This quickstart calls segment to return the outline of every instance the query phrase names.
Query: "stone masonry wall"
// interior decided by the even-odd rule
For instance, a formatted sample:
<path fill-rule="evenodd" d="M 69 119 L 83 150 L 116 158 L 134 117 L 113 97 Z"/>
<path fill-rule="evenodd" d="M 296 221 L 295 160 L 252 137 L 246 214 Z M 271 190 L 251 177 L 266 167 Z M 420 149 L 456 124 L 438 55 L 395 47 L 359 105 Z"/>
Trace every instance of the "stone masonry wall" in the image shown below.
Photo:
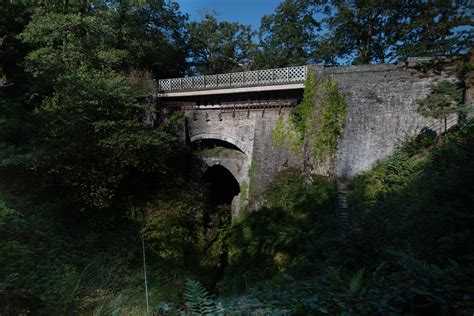
<path fill-rule="evenodd" d="M 348 105 L 345 127 L 341 138 L 339 142 L 336 157 L 336 177 L 344 179 L 348 179 L 370 168 L 376 161 L 386 157 L 391 154 L 398 143 L 410 136 L 416 135 L 424 128 L 428 128 L 440 133 L 445 129 L 444 121 L 424 117 L 417 112 L 416 100 L 424 98 L 430 91 L 431 87 L 441 80 L 449 79 L 454 81 L 456 79 L 445 74 L 436 75 L 422 73 L 414 69 L 410 69 L 402 65 L 381 64 L 383 65 L 371 65 L 329 68 L 325 68 L 325 74 L 331 76 L 337 80 L 340 88 L 345 92 Z M 457 118 L 452 116 L 447 124 L 452 125 L 457 123 Z"/>
<path fill-rule="evenodd" d="M 271 134 L 280 115 L 278 111 L 267 111 L 263 116 L 259 115 L 256 119 L 254 134 L 254 140 L 252 166 L 250 177 L 250 185 L 251 189 L 250 196 L 251 207 L 256 207 L 263 199 L 263 194 L 269 183 L 280 173 L 285 170 L 292 168 L 297 168 L 301 169 L 303 164 L 303 158 L 296 155 L 286 146 L 277 147 L 273 147 Z M 285 109 L 281 111 L 281 115 L 287 114 L 291 109 Z"/>

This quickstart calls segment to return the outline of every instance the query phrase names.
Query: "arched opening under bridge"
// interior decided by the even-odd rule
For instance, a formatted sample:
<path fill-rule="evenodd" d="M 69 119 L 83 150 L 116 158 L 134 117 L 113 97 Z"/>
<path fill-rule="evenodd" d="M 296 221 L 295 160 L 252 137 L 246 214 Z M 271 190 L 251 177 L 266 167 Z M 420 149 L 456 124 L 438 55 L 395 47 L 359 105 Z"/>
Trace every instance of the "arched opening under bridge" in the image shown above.
<path fill-rule="evenodd" d="M 226 205 L 230 207 L 234 198 L 240 193 L 240 187 L 238 182 L 232 173 L 226 168 L 222 166 L 217 164 L 209 167 L 203 174 L 202 180 L 209 185 L 209 201 L 212 206 L 216 207 L 220 205 Z"/>

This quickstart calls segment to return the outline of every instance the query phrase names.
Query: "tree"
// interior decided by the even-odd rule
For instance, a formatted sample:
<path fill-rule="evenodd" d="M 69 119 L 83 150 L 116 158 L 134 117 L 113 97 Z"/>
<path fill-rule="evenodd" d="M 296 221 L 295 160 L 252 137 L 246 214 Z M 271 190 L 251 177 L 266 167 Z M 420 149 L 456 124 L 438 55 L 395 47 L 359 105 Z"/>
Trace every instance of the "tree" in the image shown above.
<path fill-rule="evenodd" d="M 42 8 L 36 10 L 31 19 L 19 38 L 33 49 L 26 55 L 24 63 L 26 71 L 39 81 L 42 88 L 36 109 L 32 112 L 25 112 L 23 119 L 29 128 L 17 131 L 25 134 L 17 140 L 3 139 L 5 148 L 0 166 L 8 169 L 26 172 L 28 176 L 38 178 L 38 185 L 53 187 L 65 193 L 64 199 L 101 207 L 109 206 L 119 184 L 132 172 L 165 172 L 173 138 L 163 127 L 145 125 L 142 120 L 150 104 L 143 101 L 149 99 L 151 82 L 145 78 L 136 81 L 124 65 L 131 55 L 130 50 L 117 46 L 113 21 L 103 18 L 108 16 L 110 7 L 97 7 L 86 12 L 70 7 L 67 13 L 46 10 Z M 12 135 L 7 125 L 3 135 Z"/>
<path fill-rule="evenodd" d="M 306 64 L 312 61 L 312 52 L 318 40 L 318 33 L 321 29 L 320 23 L 316 18 L 315 14 L 320 7 L 312 4 L 306 0 L 285 0 L 280 4 L 272 15 L 267 15 L 262 18 L 259 33 L 259 49 L 256 59 L 256 67 L 260 68 L 294 66 Z"/>
<path fill-rule="evenodd" d="M 190 41 L 189 43 L 191 59 L 191 71 L 196 73 L 205 74 L 214 74 L 242 70 L 251 62 L 251 58 L 254 47 L 252 40 L 254 33 L 250 26 L 232 22 L 218 22 L 215 15 L 206 14 L 201 22 L 191 22 L 189 25 L 189 31 Z"/>
<path fill-rule="evenodd" d="M 277 8 L 274 14 L 262 17 L 259 34 L 260 38 L 255 67 L 279 67 L 312 63 L 322 63 L 327 65 L 348 64 L 360 64 L 394 62 L 413 56 L 452 55 L 467 52 L 473 39 L 472 5 L 467 1 L 448 1 L 440 0 L 429 2 L 420 2 L 341 0 L 334 1 L 320 0 L 285 0 Z"/>
<path fill-rule="evenodd" d="M 453 2 L 449 1 L 419 2 L 415 3 L 392 1 L 348 1 L 340 0 L 328 4 L 332 13 L 325 20 L 329 32 L 325 38 L 321 47 L 326 49 L 323 55 L 332 55 L 355 64 L 381 63 L 402 60 L 409 56 L 442 55 L 458 54 L 466 51 L 472 41 L 472 12 L 468 2 L 460 1 Z M 334 48 L 328 50 L 328 46 Z"/>
<path fill-rule="evenodd" d="M 152 72 L 155 78 L 166 78 L 180 76 L 185 72 L 187 66 L 186 61 L 187 54 L 186 45 L 187 31 L 186 27 L 187 15 L 180 13 L 178 4 L 173 1 L 156 0 L 134 1 L 119 1 L 114 6 L 114 10 L 102 10 L 109 16 L 117 33 L 117 47 L 128 51 L 128 55 L 124 62 L 128 68 L 133 67 L 143 69 L 147 69 Z"/>
<path fill-rule="evenodd" d="M 18 65 L 24 56 L 24 52 L 26 49 L 16 37 L 22 30 L 29 20 L 30 11 L 26 5 L 20 4 L 13 4 L 2 2 L 0 5 L 0 9 L 2 13 L 2 18 L 0 21 L 0 87 L 9 86 L 22 77 L 23 73 Z"/>
<path fill-rule="evenodd" d="M 394 44 L 397 54 L 394 56 L 402 59 L 411 56 L 430 55 L 453 55 L 465 53 L 471 48 L 474 37 L 474 19 L 473 21 L 474 8 L 471 1 L 450 1 L 439 0 L 431 2 L 422 2 L 413 4 L 413 13 L 409 24 L 405 26 L 405 35 L 402 37 L 403 45 Z"/>

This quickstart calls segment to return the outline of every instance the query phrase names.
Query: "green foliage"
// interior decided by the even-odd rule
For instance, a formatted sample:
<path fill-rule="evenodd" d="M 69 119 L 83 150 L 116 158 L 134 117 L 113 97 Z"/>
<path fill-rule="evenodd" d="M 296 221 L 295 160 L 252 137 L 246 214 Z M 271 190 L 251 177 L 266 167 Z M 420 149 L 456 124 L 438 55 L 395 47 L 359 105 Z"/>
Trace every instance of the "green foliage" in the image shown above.
<path fill-rule="evenodd" d="M 255 164 L 250 163 L 252 164 L 249 165 L 248 172 L 249 183 L 248 187 L 249 197 L 252 192 L 253 192 L 256 185 Z"/>
<path fill-rule="evenodd" d="M 287 135 L 286 134 L 286 127 L 284 121 L 284 115 L 280 115 L 274 127 L 271 132 L 272 144 L 275 147 L 280 147 L 284 145 L 286 140 Z"/>
<path fill-rule="evenodd" d="M 318 239 L 331 231 L 332 226 L 324 226 L 332 221 L 332 203 L 334 196 L 334 185 L 326 180 L 317 178 L 311 179 L 295 171 L 284 174 L 268 188 L 266 195 L 267 205 L 254 212 L 241 215 L 232 225 L 228 241 L 229 247 L 230 265 L 227 271 L 227 277 L 222 285 L 223 290 L 228 291 L 232 280 L 232 275 L 245 273 L 251 281 L 254 281 L 271 276 L 280 270 L 284 270 L 301 259 L 300 255 L 311 248 L 311 240 Z"/>
<path fill-rule="evenodd" d="M 170 168 L 169 157 L 180 150 L 173 142 L 176 128 L 171 118 L 154 122 L 154 126 L 145 124 L 154 105 L 150 95 L 153 84 L 151 72 L 175 75 L 180 73 L 178 59 L 184 64 L 184 52 L 180 43 L 180 16 L 174 2 L 146 1 L 139 3 L 122 3 L 118 6 L 96 2 L 91 6 L 67 1 L 58 5 L 47 1 L 34 7 L 10 2 L 1 4 L 2 18 L 0 26 L 2 40 L 0 68 L 14 85 L 0 88 L 0 193 L 2 197 L 0 220 L 0 251 L 6 254 L 0 261 L 0 313 L 13 315 L 29 313 L 42 315 L 111 313 L 140 314 L 143 301 L 140 258 L 137 223 L 128 218 L 126 210 L 132 205 L 140 205 L 140 199 L 155 189 L 156 184 Z M 155 299 L 162 300 L 177 292 L 172 288 L 164 289 L 157 286 L 157 275 L 151 272 L 150 290 Z"/>
<path fill-rule="evenodd" d="M 143 101 L 152 91 L 133 83 L 138 73 L 123 66 L 130 53 L 118 45 L 112 16 L 109 7 L 99 7 L 86 12 L 50 12 L 44 9 L 36 10 L 30 22 L 18 37 L 33 49 L 25 56 L 25 70 L 38 80 L 38 86 L 47 91 L 40 94 L 34 112 L 23 111 L 20 121 L 3 127 L 5 136 L 15 131 L 17 124 L 29 124 L 29 130 L 38 131 L 34 137 L 28 137 L 26 129 L 20 130 L 20 142 L 12 144 L 9 137 L 3 141 L 12 148 L 0 163 L 10 169 L 29 170 L 34 176 L 43 178 L 45 182 L 53 182 L 68 190 L 71 199 L 81 200 L 91 205 L 102 207 L 110 207 L 117 188 L 132 172 L 164 172 L 174 138 L 166 125 L 153 128 L 140 122 L 137 118 L 144 117 L 150 105 Z M 11 117 L 19 114 L 7 113 Z"/>
<path fill-rule="evenodd" d="M 359 292 L 362 286 L 362 280 L 364 273 L 364 268 L 362 268 L 353 275 L 349 282 L 348 290 L 350 294 L 355 295 Z"/>
<path fill-rule="evenodd" d="M 346 58 L 351 64 L 363 64 L 392 62 L 405 59 L 412 56 L 450 55 L 468 51 L 472 38 L 472 26 L 469 21 L 468 6 L 467 2 L 452 3 L 440 1 L 432 3 L 420 3 L 374 2 L 349 2 L 341 1 L 327 6 L 326 11 L 332 12 L 321 18 L 328 27 L 328 31 L 315 49 L 315 55 L 329 63 L 336 63 L 338 57 Z"/>
<path fill-rule="evenodd" d="M 204 243 L 205 233 L 205 229 L 203 226 L 205 213 L 204 210 L 204 203 L 198 197 L 204 193 L 196 185 L 180 183 L 181 189 L 175 189 L 171 197 L 164 195 L 155 199 L 150 199 L 146 208 L 146 218 L 145 235 L 150 257 L 163 261 L 163 267 L 173 266 L 175 269 L 171 273 L 179 273 L 184 267 L 183 265 L 190 260 L 198 259 L 195 247 L 200 243 Z M 161 193 L 170 192 L 167 189 Z M 158 269 L 161 264 L 157 264 Z"/>
<path fill-rule="evenodd" d="M 321 82 L 317 89 L 323 89 L 323 93 L 319 92 L 317 96 L 321 96 L 323 100 L 320 104 L 319 115 L 316 120 L 316 124 L 318 128 L 314 135 L 313 154 L 317 161 L 322 161 L 328 157 L 333 158 L 336 152 L 338 141 L 342 133 L 345 122 L 347 105 L 344 94 L 339 90 L 335 81 L 331 80 Z"/>
<path fill-rule="evenodd" d="M 270 68 L 301 65 L 307 64 L 312 60 L 311 51 L 315 44 L 317 39 L 317 32 L 319 25 L 315 19 L 313 13 L 314 6 L 307 1 L 293 0 L 286 0 L 280 3 L 273 14 L 264 16 L 261 21 L 259 32 L 259 45 L 262 49 L 257 51 L 255 63 L 257 68 Z"/>
<path fill-rule="evenodd" d="M 242 70 L 242 67 L 247 67 L 251 61 L 250 57 L 254 50 L 254 46 L 252 39 L 254 32 L 250 26 L 241 24 L 234 22 L 219 22 L 214 15 L 206 14 L 202 20 L 198 22 L 192 22 L 189 24 L 190 48 L 192 57 L 191 66 L 193 72 L 200 74 L 216 74 Z"/>
<path fill-rule="evenodd" d="M 216 147 L 210 148 L 206 148 L 198 150 L 199 151 L 194 151 L 196 154 L 202 157 L 222 157 L 229 158 L 238 157 L 239 153 L 236 153 L 236 150 L 228 148 L 217 146 Z"/>
<path fill-rule="evenodd" d="M 264 16 L 259 30 L 261 50 L 256 54 L 256 67 L 276 67 L 306 64 L 324 64 L 328 65 L 347 64 L 366 64 L 402 61 L 411 56 L 453 55 L 467 52 L 472 44 L 473 33 L 469 2 L 465 1 L 456 2 L 436 1 L 428 3 L 405 3 L 381 1 L 362 2 L 352 1 L 319 1 L 285 0 L 277 7 L 272 15 Z"/>
<path fill-rule="evenodd" d="M 410 144 L 408 143 L 397 147 L 392 155 L 386 159 L 376 164 L 369 173 L 357 177 L 353 180 L 352 187 L 352 198 L 357 205 L 362 209 L 373 206 L 379 199 L 388 194 L 393 190 L 403 189 L 411 179 L 422 171 L 426 164 L 423 158 L 423 150 L 416 150 L 420 155 L 414 155 L 410 150 Z"/>
<path fill-rule="evenodd" d="M 241 183 L 240 188 L 240 203 L 241 209 L 245 202 L 246 203 L 247 203 L 249 195 L 249 186 L 248 182 L 245 181 Z"/>
<path fill-rule="evenodd" d="M 419 105 L 418 111 L 425 116 L 431 116 L 435 118 L 443 117 L 450 113 L 458 112 L 464 108 L 460 107 L 463 99 L 463 91 L 456 83 L 445 80 L 440 82 L 432 88 L 430 94 L 425 98 L 416 101 Z"/>
<path fill-rule="evenodd" d="M 305 87 L 302 102 L 290 111 L 290 118 L 292 123 L 294 127 L 297 131 L 303 141 L 311 128 L 312 130 L 315 120 L 315 106 L 316 98 L 318 95 L 318 88 L 316 88 L 315 75 L 313 69 L 309 69 L 305 83 Z"/>
<path fill-rule="evenodd" d="M 294 154 L 303 155 L 303 146 L 306 140 L 306 137 L 309 131 L 313 129 L 314 121 L 314 106 L 316 93 L 314 79 L 314 71 L 310 69 L 306 78 L 304 94 L 302 102 L 292 109 L 286 121 L 284 115 L 280 115 L 272 131 L 272 145 L 278 147 L 287 144 Z"/>
<path fill-rule="evenodd" d="M 280 147 L 284 145 L 288 146 L 294 154 L 299 155 L 303 155 L 303 140 L 300 133 L 294 125 L 293 121 L 291 120 L 291 116 L 286 116 L 285 114 L 281 114 L 278 119 L 274 127 L 271 132 L 272 142 L 272 146 L 276 147 Z"/>
<path fill-rule="evenodd" d="M 294 153 L 301 153 L 304 144 L 309 144 L 308 148 L 311 150 L 311 156 L 317 162 L 323 162 L 329 158 L 333 158 L 337 149 L 337 144 L 343 129 L 345 123 L 346 109 L 347 105 L 344 94 L 339 90 L 335 81 L 331 79 L 321 79 L 315 82 L 314 75 L 314 71 L 310 70 L 306 79 L 304 94 L 302 102 L 292 109 L 284 131 L 283 117 L 280 117 L 272 131 L 272 138 L 274 146 L 281 145 L 287 140 Z"/>
<path fill-rule="evenodd" d="M 148 197 L 144 210 L 145 218 L 145 239 L 148 255 L 150 262 L 148 267 L 168 283 L 179 283 L 183 275 L 193 275 L 201 280 L 208 286 L 212 288 L 215 284 L 221 269 L 226 263 L 227 245 L 231 216 L 231 210 L 225 206 L 210 207 L 206 200 L 207 192 L 202 183 L 193 182 L 189 179 L 178 179 L 167 183 L 166 187 L 161 189 L 153 196 Z"/>
<path fill-rule="evenodd" d="M 250 287 L 245 294 L 245 300 L 254 302 L 255 309 L 268 306 L 277 311 L 282 310 L 297 314 L 399 314 L 409 311 L 416 314 L 433 313 L 451 308 L 462 310 L 469 308 L 469 303 L 461 298 L 460 293 L 470 293 L 473 285 L 466 281 L 471 279 L 474 272 L 471 268 L 474 250 L 471 245 L 473 224 L 470 208 L 472 204 L 472 161 L 473 124 L 467 124 L 442 139 L 434 139 L 424 134 L 398 147 L 393 155 L 377 164 L 373 169 L 356 178 L 352 184 L 351 200 L 355 214 L 355 229 L 342 235 L 336 233 L 337 229 L 328 217 L 313 218 L 323 208 L 316 203 L 326 201 L 328 209 L 331 198 L 324 186 L 313 186 L 304 176 L 294 173 L 283 176 L 270 186 L 266 195 L 266 206 L 254 213 L 247 214 L 232 226 L 235 232 L 231 237 L 231 264 L 228 271 L 229 277 L 220 285 L 223 291 L 230 287 L 230 275 L 245 275 L 249 280 Z M 305 204 L 316 208 L 307 213 Z"/>
<path fill-rule="evenodd" d="M 368 217 L 367 222 L 373 221 L 378 227 L 379 239 L 377 247 L 385 247 L 392 244 L 394 248 L 405 247 L 416 247 L 418 253 L 423 258 L 443 262 L 447 257 L 456 260 L 465 255 L 459 252 L 461 245 L 466 245 L 469 234 L 467 227 L 470 217 L 464 205 L 469 205 L 472 195 L 467 188 L 472 186 L 470 174 L 472 153 L 469 148 L 472 141 L 472 124 L 468 124 L 461 130 L 452 133 L 445 139 L 436 141 L 438 146 L 413 150 L 413 146 L 407 145 L 398 149 L 394 155 L 371 171 L 356 178 L 353 187 L 353 199 L 357 208 L 372 210 L 366 215 L 361 210 L 360 217 Z M 394 245 L 389 240 L 400 234 L 404 236 L 402 244 Z M 437 240 L 437 247 L 432 247 L 432 240 Z M 455 231 L 448 227 L 456 227 Z"/>
<path fill-rule="evenodd" d="M 197 281 L 191 279 L 187 279 L 185 288 L 184 293 L 184 298 L 187 306 L 192 314 L 201 315 L 214 315 L 223 314 L 224 311 L 221 305 L 216 303 L 211 300 L 208 291 Z"/>

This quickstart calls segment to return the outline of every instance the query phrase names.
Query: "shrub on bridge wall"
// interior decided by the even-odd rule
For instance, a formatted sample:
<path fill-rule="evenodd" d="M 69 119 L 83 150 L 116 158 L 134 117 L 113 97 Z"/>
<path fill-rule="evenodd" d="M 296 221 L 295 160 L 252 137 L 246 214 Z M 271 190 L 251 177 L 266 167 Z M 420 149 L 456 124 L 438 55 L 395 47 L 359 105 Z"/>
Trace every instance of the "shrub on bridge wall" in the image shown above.
<path fill-rule="evenodd" d="M 347 104 L 344 94 L 339 89 L 334 79 L 327 79 L 320 82 L 316 87 L 318 98 L 315 100 L 317 113 L 316 122 L 316 129 L 311 141 L 315 143 L 312 144 L 312 154 L 315 159 L 320 162 L 328 158 L 333 158 L 336 152 L 338 141 L 343 129 L 345 121 Z"/>
<path fill-rule="evenodd" d="M 427 117 L 442 118 L 451 113 L 462 112 L 467 108 L 461 105 L 463 98 L 463 90 L 454 82 L 444 80 L 433 86 L 429 95 L 423 99 L 415 100 L 419 106 L 418 111 L 423 115 Z"/>
<path fill-rule="evenodd" d="M 271 133 L 272 141 L 272 145 L 275 147 L 280 147 L 287 144 L 294 154 L 299 155 L 303 155 L 303 148 L 304 140 L 301 136 L 300 132 L 298 131 L 290 117 L 285 118 L 285 114 L 282 114 L 278 119 Z"/>
<path fill-rule="evenodd" d="M 272 140 L 273 146 L 278 147 L 282 146 L 286 143 L 292 150 L 296 154 L 302 154 L 306 143 L 311 158 L 318 162 L 323 162 L 334 157 L 337 147 L 337 143 L 343 129 L 345 120 L 347 103 L 344 95 L 339 89 L 335 80 L 331 78 L 324 78 L 315 82 L 314 75 L 314 71 L 310 70 L 306 81 L 304 94 L 302 102 L 294 108 L 292 110 L 287 120 L 281 115 L 272 131 Z"/>
<path fill-rule="evenodd" d="M 287 137 L 286 124 L 284 120 L 284 114 L 280 115 L 271 133 L 272 143 L 273 147 L 280 147 L 284 145 Z"/>

